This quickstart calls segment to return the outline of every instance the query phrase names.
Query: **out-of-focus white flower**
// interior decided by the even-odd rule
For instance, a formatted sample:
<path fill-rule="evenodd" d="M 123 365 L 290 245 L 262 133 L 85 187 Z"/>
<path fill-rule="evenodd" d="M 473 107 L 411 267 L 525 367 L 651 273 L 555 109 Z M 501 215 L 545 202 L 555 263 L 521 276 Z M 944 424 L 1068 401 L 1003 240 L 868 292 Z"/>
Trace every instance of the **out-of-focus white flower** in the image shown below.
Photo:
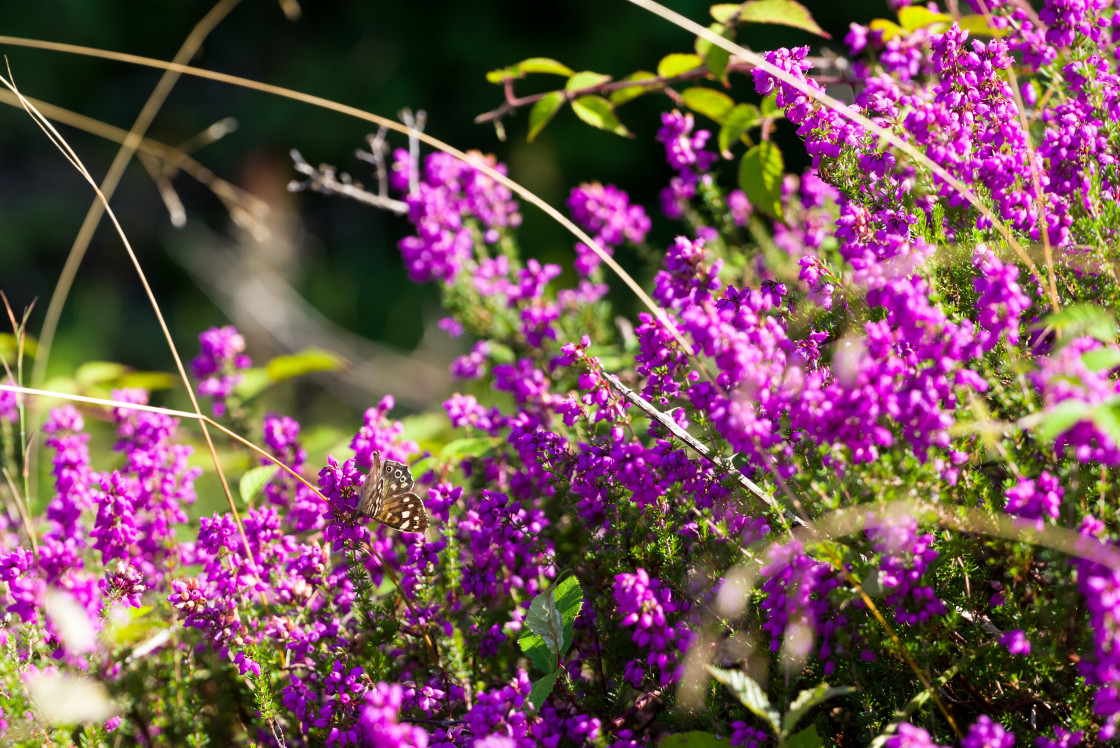
<path fill-rule="evenodd" d="M 97 633 L 84 607 L 68 592 L 50 588 L 45 594 L 45 608 L 47 616 L 68 651 L 78 654 L 89 652 L 95 648 L 97 641 Z"/>
<path fill-rule="evenodd" d="M 102 722 L 112 716 L 116 710 L 102 684 L 96 681 L 62 672 L 37 671 L 28 675 L 28 691 L 34 701 L 38 716 L 44 721 L 54 725 L 67 725 L 91 722 Z"/>

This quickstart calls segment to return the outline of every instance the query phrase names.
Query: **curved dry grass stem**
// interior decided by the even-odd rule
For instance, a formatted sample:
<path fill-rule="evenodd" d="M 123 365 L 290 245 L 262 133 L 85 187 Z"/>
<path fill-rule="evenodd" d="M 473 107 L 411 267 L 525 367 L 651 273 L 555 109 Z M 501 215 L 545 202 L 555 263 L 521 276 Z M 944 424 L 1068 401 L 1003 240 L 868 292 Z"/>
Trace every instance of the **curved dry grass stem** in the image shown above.
<path fill-rule="evenodd" d="M 966 185 L 909 143 L 890 131 L 879 126 L 863 115 L 823 92 L 811 89 L 801 81 L 775 66 L 757 54 L 716 34 L 691 20 L 651 0 L 630 0 L 628 1 L 739 57 L 800 92 L 843 117 L 859 125 L 922 164 L 964 198 L 990 223 L 1016 255 L 1041 283 L 1046 280 L 1032 259 L 1014 238 L 1005 224 L 981 202 Z M 1047 292 L 1052 307 L 1056 312 L 1060 307 L 1055 284 L 1046 283 Z"/>
<path fill-rule="evenodd" d="M 320 97 L 236 76 L 180 64 L 145 57 L 74 45 L 0 35 L 0 43 L 99 58 L 177 72 L 286 98 L 329 110 L 399 132 L 446 153 L 470 165 L 539 209 L 566 229 L 595 252 L 602 262 L 614 272 L 654 315 L 689 355 L 696 355 L 694 350 L 667 315 L 622 267 L 586 233 L 551 205 L 513 180 L 465 153 L 425 133 L 363 110 Z"/>
<path fill-rule="evenodd" d="M 113 210 L 78 156 L 48 120 L 25 99 L 10 80 L 0 77 L 0 83 L 19 97 L 25 109 L 51 141 L 91 186 L 101 201 L 130 258 L 156 316 L 182 381 L 196 413 L 201 416 L 201 410 L 170 332 L 150 285 L 130 243 Z M 254 559 L 239 515 L 208 429 L 203 422 L 202 431 L 226 497 L 232 515 L 238 528 L 248 560 Z M 262 603 L 267 607 L 262 590 Z M 254 567 L 253 574 L 257 574 Z"/>
<path fill-rule="evenodd" d="M 169 70 L 164 72 L 126 136 L 100 186 L 101 199 L 95 198 L 92 202 L 58 279 L 47 309 L 40 335 L 39 348 L 32 371 L 31 384 L 38 387 L 44 381 L 47 363 L 63 307 L 89 245 L 104 212 L 102 201 L 111 199 L 128 164 L 141 144 L 145 133 L 181 75 L 177 72 Z M 174 61 L 185 63 L 195 55 L 204 40 L 241 0 L 220 0 L 191 31 L 175 56 Z"/>

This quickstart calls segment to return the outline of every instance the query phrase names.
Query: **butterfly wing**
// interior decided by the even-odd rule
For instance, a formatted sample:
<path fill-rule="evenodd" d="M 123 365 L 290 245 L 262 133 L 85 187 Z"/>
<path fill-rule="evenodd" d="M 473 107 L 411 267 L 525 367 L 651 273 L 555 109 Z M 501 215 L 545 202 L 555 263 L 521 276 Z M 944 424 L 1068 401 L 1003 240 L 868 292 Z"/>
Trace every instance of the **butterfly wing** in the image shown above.
<path fill-rule="evenodd" d="M 386 460 L 381 471 L 381 478 L 383 482 L 385 496 L 392 496 L 411 492 L 415 485 L 415 481 L 407 465 L 391 460 Z"/>
<path fill-rule="evenodd" d="M 426 531 L 429 525 L 429 516 L 420 498 L 416 493 L 408 492 L 385 497 L 377 514 L 372 517 L 385 525 L 403 532 L 422 533 Z"/>
<path fill-rule="evenodd" d="M 372 465 L 361 488 L 359 497 L 358 510 L 362 515 L 373 517 L 380 512 L 384 495 L 384 483 L 382 475 L 382 463 L 379 452 L 375 451 L 372 454 Z"/>

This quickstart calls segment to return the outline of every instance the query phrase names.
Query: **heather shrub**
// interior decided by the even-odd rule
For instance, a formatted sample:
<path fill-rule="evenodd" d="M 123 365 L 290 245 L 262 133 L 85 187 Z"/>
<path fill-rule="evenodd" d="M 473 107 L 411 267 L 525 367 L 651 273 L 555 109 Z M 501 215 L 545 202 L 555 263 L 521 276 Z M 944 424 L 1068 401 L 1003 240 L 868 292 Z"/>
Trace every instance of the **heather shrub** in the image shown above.
<path fill-rule="evenodd" d="M 573 185 L 565 207 L 577 230 L 567 267 L 542 261 L 517 242 L 526 196 L 493 156 L 375 146 L 383 193 L 298 161 L 301 187 L 405 212 L 413 230 L 399 241 L 401 261 L 415 284 L 437 284 L 446 314 L 439 327 L 469 351 L 448 364 L 458 389 L 439 409 L 439 428 L 419 429 L 385 397 L 324 465 L 309 464 L 300 422 L 262 407 L 268 385 L 283 376 L 336 365 L 320 354 L 255 367 L 233 326 L 202 331 L 190 370 L 218 451 L 238 454 L 229 511 L 197 516 L 195 481 L 214 465 L 192 457 L 195 414 L 148 407 L 152 394 L 135 386 L 51 409 L 30 448 L 51 464 L 52 483 L 27 496 L 28 392 L 6 384 L 0 404 L 9 508 L 0 514 L 1 735 L 16 744 L 543 746 L 1073 746 L 1112 742 L 1120 725 L 1120 503 L 1120 395 L 1116 263 L 1120 81 L 1108 2 L 891 3 L 892 18 L 849 28 L 841 54 L 813 56 L 808 46 L 753 54 L 726 41 L 745 23 L 778 23 L 821 34 L 807 10 L 791 0 L 712 6 L 710 31 L 648 72 L 576 72 L 560 61 L 534 57 L 488 74 L 507 99 L 486 121 L 526 108 L 530 140 L 567 107 L 592 127 L 623 137 L 629 100 L 658 94 L 670 100 L 656 134 L 667 161 L 659 206 L 638 205 L 621 184 Z M 609 293 L 627 281 L 646 307 L 632 319 L 614 308 Z M 804 159 L 780 152 L 773 135 L 788 127 L 805 147 Z M 89 455 L 92 435 L 113 443 L 113 459 L 96 464 Z M 562 88 L 517 96 L 524 79 L 537 77 Z M 217 424 L 261 446 L 259 455 L 213 429 Z M 672 225 L 675 240 L 655 247 L 654 225 Z M 645 267 L 632 281 L 614 258 Z M 415 524 L 418 499 L 431 525 Z"/>

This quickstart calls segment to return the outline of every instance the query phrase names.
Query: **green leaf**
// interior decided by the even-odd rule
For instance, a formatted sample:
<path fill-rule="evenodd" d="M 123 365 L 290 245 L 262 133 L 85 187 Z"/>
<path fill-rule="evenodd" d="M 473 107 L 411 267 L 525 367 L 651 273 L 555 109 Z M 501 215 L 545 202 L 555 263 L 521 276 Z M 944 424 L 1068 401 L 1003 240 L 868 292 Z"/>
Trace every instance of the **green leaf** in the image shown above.
<path fill-rule="evenodd" d="M 537 594 L 531 603 L 525 618 L 525 623 L 529 630 L 541 637 L 548 649 L 555 655 L 560 656 L 563 639 L 563 617 L 556 605 L 556 588 L 550 588 Z"/>
<path fill-rule="evenodd" d="M 565 101 L 565 94 L 560 91 L 554 91 L 546 94 L 533 105 L 529 114 L 529 127 L 527 139 L 531 143 L 554 116 Z"/>
<path fill-rule="evenodd" d="M 759 684 L 742 671 L 730 671 L 708 666 L 708 670 L 715 679 L 721 683 L 746 706 L 749 710 L 768 724 L 775 735 L 780 735 L 780 715 L 771 705 L 765 693 Z"/>
<path fill-rule="evenodd" d="M 990 26 L 986 17 L 982 15 L 975 14 L 963 16 L 957 20 L 957 24 L 962 30 L 967 31 L 972 35 L 979 35 L 999 37 L 1005 35 L 1006 30 L 996 29 Z"/>
<path fill-rule="evenodd" d="M 696 731 L 667 735 L 657 743 L 657 748 L 727 748 L 731 745 L 730 740 L 711 733 Z"/>
<path fill-rule="evenodd" d="M 90 386 L 112 381 L 117 379 L 129 370 L 124 364 L 104 361 L 90 361 L 80 365 L 75 372 L 75 378 L 81 385 Z"/>
<path fill-rule="evenodd" d="M 906 31 L 899 25 L 887 19 L 873 19 L 869 25 L 869 30 L 873 32 L 879 31 L 883 42 L 887 42 L 894 38 L 906 35 Z"/>
<path fill-rule="evenodd" d="M 1088 351 L 1081 356 L 1082 361 L 1090 371 L 1099 371 L 1110 370 L 1120 365 L 1120 349 L 1113 347 L 1107 347 Z"/>
<path fill-rule="evenodd" d="M 733 143 L 740 140 L 743 134 L 760 122 L 760 114 L 758 108 L 751 104 L 743 104 L 735 105 L 731 111 L 727 113 L 718 134 L 718 145 L 720 152 L 725 154 L 729 153 L 730 148 Z"/>
<path fill-rule="evenodd" d="M 279 356 L 268 362 L 265 367 L 271 381 L 276 382 L 320 371 L 339 371 L 346 365 L 345 359 L 331 352 L 311 348 L 300 351 L 294 354 Z"/>
<path fill-rule="evenodd" d="M 774 218 L 782 219 L 781 192 L 784 166 L 781 154 L 777 147 L 770 141 L 763 141 L 746 152 L 741 160 L 739 174 L 739 185 L 754 208 Z"/>
<path fill-rule="evenodd" d="M 457 462 L 468 457 L 478 457 L 491 451 L 504 441 L 501 437 L 471 437 L 454 440 L 445 445 L 440 451 L 439 460 L 446 462 Z"/>
<path fill-rule="evenodd" d="M 580 119 L 594 127 L 628 137 L 632 134 L 621 124 L 614 112 L 612 103 L 603 97 L 595 96 L 585 96 L 574 100 L 571 105 L 573 110 Z"/>
<path fill-rule="evenodd" d="M 1037 428 L 1038 437 L 1043 441 L 1051 442 L 1058 436 L 1068 430 L 1081 421 L 1091 420 L 1093 407 L 1081 400 L 1067 399 L 1045 412 L 1041 421 Z"/>
<path fill-rule="evenodd" d="M 525 59 L 516 65 L 523 74 L 537 73 L 542 74 L 551 74 L 565 77 L 572 76 L 574 73 L 570 68 L 556 60 L 551 58 L 539 57 Z"/>
<path fill-rule="evenodd" d="M 783 111 L 776 103 L 777 94 L 776 92 L 760 100 L 760 116 L 768 119 L 785 116 Z"/>
<path fill-rule="evenodd" d="M 655 73 L 647 71 L 637 71 L 625 78 L 622 82 L 634 82 L 635 85 L 619 88 L 612 91 L 609 96 L 611 102 L 617 106 L 628 102 L 648 92 L 658 90 L 663 87 Z"/>
<path fill-rule="evenodd" d="M 538 680 L 532 683 L 529 700 L 533 707 L 534 711 L 539 711 L 545 700 L 551 692 L 560 674 L 560 670 L 558 668 L 556 671 L 549 673 Z"/>
<path fill-rule="evenodd" d="M 1094 407 L 1092 411 L 1092 420 L 1095 426 L 1112 440 L 1113 444 L 1120 445 L 1120 400 L 1113 398 Z"/>
<path fill-rule="evenodd" d="M 12 368 L 15 369 L 16 357 L 19 351 L 19 341 L 16 335 L 9 333 L 2 333 L 0 336 L 0 357 L 7 361 Z M 37 341 L 32 335 L 25 335 L 24 339 L 23 350 L 25 357 L 34 358 L 37 350 Z"/>
<path fill-rule="evenodd" d="M 536 57 L 527 59 L 504 68 L 490 71 L 486 75 L 486 80 L 491 83 L 502 84 L 507 80 L 524 78 L 526 74 L 535 73 L 553 74 L 563 76 L 570 76 L 574 73 L 570 68 L 551 58 Z"/>
<path fill-rule="evenodd" d="M 1035 325 L 1034 329 L 1040 329 L 1047 326 L 1051 326 L 1062 332 L 1064 337 L 1071 339 L 1086 335 L 1107 343 L 1115 342 L 1118 328 L 1116 318 L 1109 310 L 1091 303 L 1080 303 L 1068 306 L 1043 318 L 1041 322 Z"/>
<path fill-rule="evenodd" d="M 250 504 L 261 491 L 266 484 L 276 475 L 279 470 L 277 466 L 271 464 L 250 469 L 242 475 L 239 484 L 239 490 L 241 498 L 245 505 Z"/>
<path fill-rule="evenodd" d="M 822 740 L 815 727 L 811 725 L 805 729 L 790 737 L 784 744 L 785 748 L 820 748 L 824 745 Z"/>
<path fill-rule="evenodd" d="M 681 94 L 684 104 L 691 110 L 707 117 L 720 124 L 724 122 L 727 116 L 735 106 L 734 100 L 725 93 L 704 87 L 692 87 L 684 90 Z"/>
<path fill-rule="evenodd" d="M 176 387 L 180 380 L 175 376 L 167 372 L 150 372 L 139 371 L 135 372 L 127 372 L 116 380 L 116 386 L 122 388 L 141 388 L 150 392 L 158 390 L 169 389 Z"/>
<path fill-rule="evenodd" d="M 854 693 L 857 689 L 848 686 L 840 687 L 831 687 L 822 682 L 814 688 L 801 691 L 784 716 L 782 722 L 782 729 L 785 734 L 791 733 L 801 719 L 814 707 L 834 697 Z"/>
<path fill-rule="evenodd" d="M 657 73 L 662 78 L 671 78 L 695 69 L 701 66 L 703 62 L 699 55 L 693 54 L 673 53 L 665 56 L 658 64 Z"/>
<path fill-rule="evenodd" d="M 938 23 L 952 23 L 952 17 L 942 13 L 934 13 L 922 6 L 906 6 L 898 10 L 899 24 L 908 32 L 917 30 Z"/>
<path fill-rule="evenodd" d="M 714 20 L 720 23 L 726 23 L 736 18 L 740 7 L 740 3 L 724 3 L 710 6 L 709 11 Z"/>
<path fill-rule="evenodd" d="M 564 578 L 555 588 L 555 603 L 563 621 L 561 645 L 559 655 L 563 656 L 571 645 L 573 637 L 574 622 L 582 608 L 583 598 L 582 588 L 578 580 L 573 574 Z"/>
<path fill-rule="evenodd" d="M 570 93 L 581 90 L 594 88 L 610 81 L 611 77 L 608 75 L 597 73 L 590 71 L 585 71 L 574 74 L 565 85 L 565 91 Z"/>
<path fill-rule="evenodd" d="M 253 367 L 241 372 L 241 381 L 234 388 L 235 394 L 243 400 L 249 400 L 268 388 L 274 381 L 265 367 Z"/>
<path fill-rule="evenodd" d="M 697 37 L 694 46 L 696 53 L 702 57 L 705 65 L 714 78 L 723 79 L 725 75 L 727 66 L 730 59 L 730 52 L 702 37 Z M 723 23 L 714 23 L 709 26 L 709 31 L 719 36 L 727 38 L 729 31 Z"/>
<path fill-rule="evenodd" d="M 815 21 L 807 8 L 794 0 L 756 0 L 742 5 L 737 19 L 744 22 L 783 25 L 801 29 L 825 38 L 832 38 Z"/>
<path fill-rule="evenodd" d="M 557 669 L 558 661 L 553 657 L 541 636 L 525 631 L 518 640 L 518 644 L 533 665 L 542 673 L 551 673 Z"/>

